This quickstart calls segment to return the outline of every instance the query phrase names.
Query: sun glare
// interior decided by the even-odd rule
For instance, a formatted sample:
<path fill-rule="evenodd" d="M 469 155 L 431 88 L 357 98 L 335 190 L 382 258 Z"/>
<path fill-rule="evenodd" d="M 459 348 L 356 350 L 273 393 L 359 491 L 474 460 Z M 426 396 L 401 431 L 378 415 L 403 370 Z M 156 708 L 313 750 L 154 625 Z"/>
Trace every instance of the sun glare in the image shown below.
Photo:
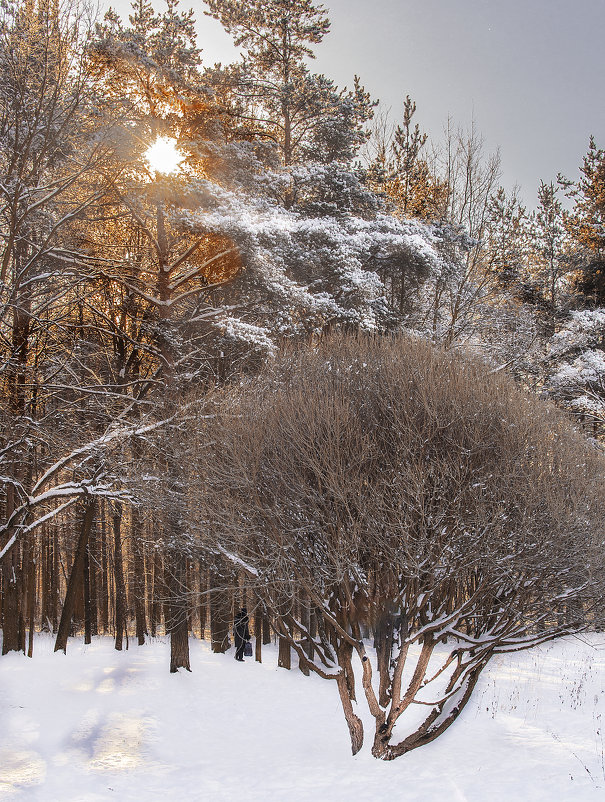
<path fill-rule="evenodd" d="M 162 137 L 158 136 L 156 140 L 147 150 L 144 155 L 147 162 L 152 171 L 167 175 L 176 172 L 185 156 L 176 148 L 176 140 L 170 137 Z"/>

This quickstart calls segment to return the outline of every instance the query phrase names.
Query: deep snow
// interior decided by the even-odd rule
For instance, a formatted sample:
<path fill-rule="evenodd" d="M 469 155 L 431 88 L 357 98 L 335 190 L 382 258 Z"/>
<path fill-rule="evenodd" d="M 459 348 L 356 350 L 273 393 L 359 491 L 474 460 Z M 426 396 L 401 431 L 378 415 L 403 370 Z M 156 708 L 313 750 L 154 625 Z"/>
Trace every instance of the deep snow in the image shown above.
<path fill-rule="evenodd" d="M 191 640 L 192 673 L 168 674 L 168 644 L 160 640 L 119 653 L 108 638 L 97 638 L 89 647 L 71 639 L 67 655 L 53 654 L 51 637 L 38 636 L 33 661 L 15 653 L 0 658 L 0 799 L 55 802 L 92 802 L 96 800 L 277 800 L 349 801 L 353 800 L 507 802 L 589 802 L 605 799 L 605 635 L 589 635 L 548 644 L 523 653 L 497 657 L 479 682 L 473 698 L 454 726 L 435 742 L 387 764 L 370 757 L 371 721 L 366 715 L 366 745 L 353 759 L 335 683 L 276 668 L 276 649 L 265 647 L 262 665 L 250 659 L 243 665 L 233 660 L 233 649 L 225 655 L 212 655 L 206 642 Z"/>

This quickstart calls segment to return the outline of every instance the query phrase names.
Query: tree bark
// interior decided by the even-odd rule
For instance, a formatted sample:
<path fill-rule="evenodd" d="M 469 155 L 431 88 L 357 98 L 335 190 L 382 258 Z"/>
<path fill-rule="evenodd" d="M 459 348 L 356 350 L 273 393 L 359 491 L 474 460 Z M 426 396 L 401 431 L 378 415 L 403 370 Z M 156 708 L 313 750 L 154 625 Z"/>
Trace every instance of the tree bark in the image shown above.
<path fill-rule="evenodd" d="M 199 615 L 200 635 L 200 639 L 205 639 L 205 633 L 208 610 L 207 600 L 208 582 L 207 572 L 200 561 L 199 568 L 199 586 L 200 590 L 198 611 Z"/>
<path fill-rule="evenodd" d="M 147 632 L 147 625 L 145 609 L 145 563 L 143 545 L 141 538 L 141 527 L 140 515 L 135 506 L 132 510 L 132 541 L 134 588 L 135 622 L 136 634 L 138 645 L 144 645 Z"/>
<path fill-rule="evenodd" d="M 391 610 L 386 610 L 382 614 L 377 622 L 375 632 L 375 645 L 377 657 L 377 664 L 379 676 L 379 703 L 382 707 L 386 707 L 390 701 L 390 665 L 393 642 L 393 624 Z"/>
<path fill-rule="evenodd" d="M 89 536 L 84 552 L 83 579 L 84 605 L 84 640 L 85 644 L 90 644 L 92 637 L 92 624 L 91 601 L 90 595 L 91 591 L 90 586 L 90 538 Z"/>
<path fill-rule="evenodd" d="M 291 668 L 291 649 L 290 644 L 287 639 L 280 636 L 278 636 L 278 666 L 290 670 Z"/>
<path fill-rule="evenodd" d="M 172 552 L 170 561 L 171 565 L 168 572 L 170 601 L 169 606 L 169 618 L 166 623 L 170 636 L 171 651 L 170 666 L 170 673 L 176 673 L 180 667 L 190 671 L 189 645 L 188 634 L 187 573 L 187 562 L 185 556 L 177 552 Z"/>
<path fill-rule="evenodd" d="M 124 637 L 126 634 L 126 645 L 128 648 L 128 643 L 126 629 L 126 594 L 123 567 L 122 542 L 121 535 L 122 506 L 119 502 L 114 503 L 112 519 L 114 539 L 114 571 L 115 593 L 115 650 L 122 650 Z"/>
<path fill-rule="evenodd" d="M 98 636 L 98 566 L 99 562 L 98 557 L 98 540 L 97 529 L 94 525 L 89 536 L 88 546 L 89 568 L 89 595 L 90 617 L 91 636 Z"/>
<path fill-rule="evenodd" d="M 262 663 L 262 638 L 263 616 L 257 601 L 254 618 L 255 648 L 255 661 Z"/>
<path fill-rule="evenodd" d="M 107 633 L 109 626 L 109 566 L 107 542 L 107 506 L 104 502 L 101 508 L 102 512 L 100 517 L 101 521 L 100 534 L 101 534 L 100 543 L 101 581 L 99 590 L 100 592 L 100 623 L 103 634 Z"/>
<path fill-rule="evenodd" d="M 352 755 L 355 755 L 359 752 L 363 744 L 364 733 L 362 721 L 354 714 L 347 681 L 343 671 L 337 678 L 337 683 L 340 697 L 351 740 Z"/>
<path fill-rule="evenodd" d="M 215 653 L 224 653 L 230 648 L 229 631 L 229 625 L 231 617 L 231 606 L 228 592 L 222 589 L 222 583 L 220 578 L 211 573 L 210 578 L 211 585 L 210 600 L 211 632 L 211 639 L 212 651 Z"/>
<path fill-rule="evenodd" d="M 156 637 L 158 624 L 161 624 L 161 596 L 163 585 L 163 570 L 161 554 L 157 548 L 154 551 L 152 566 L 152 577 L 151 598 L 150 621 L 150 627 L 151 637 Z"/>
<path fill-rule="evenodd" d="M 272 639 L 271 636 L 271 628 L 270 623 L 267 617 L 263 614 L 262 621 L 262 645 L 269 645 Z"/>
<path fill-rule="evenodd" d="M 2 654 L 4 655 L 11 651 L 19 651 L 19 584 L 21 543 L 18 541 L 8 554 L 4 558 L 2 562 L 3 608 L 3 631 Z M 14 488 L 9 484 L 7 488 L 6 517 L 10 517 L 14 509 Z"/>
<path fill-rule="evenodd" d="M 70 575 L 55 644 L 54 651 L 62 651 L 66 654 L 67 642 L 71 628 L 72 617 L 75 608 L 76 596 L 79 590 L 83 572 L 85 552 L 88 539 L 94 516 L 95 506 L 95 500 L 91 498 L 87 500 L 81 525 L 79 538 Z"/>

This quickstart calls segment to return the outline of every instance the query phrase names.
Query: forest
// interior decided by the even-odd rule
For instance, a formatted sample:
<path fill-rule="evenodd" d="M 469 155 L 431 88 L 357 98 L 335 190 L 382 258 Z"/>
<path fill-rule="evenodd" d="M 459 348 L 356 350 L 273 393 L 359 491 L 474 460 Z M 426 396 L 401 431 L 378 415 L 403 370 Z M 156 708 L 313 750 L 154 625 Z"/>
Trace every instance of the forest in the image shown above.
<path fill-rule="evenodd" d="M 487 152 L 479 131 L 447 125 L 444 142 L 434 144 L 415 121 L 416 103 L 406 94 L 395 120 L 365 91 L 362 74 L 344 88 L 312 70 L 314 53 L 331 29 L 327 9 L 311 0 L 205 0 L 196 12 L 218 19 L 242 54 L 234 64 L 205 64 L 193 12 L 170 0 L 158 11 L 146 0 L 134 0 L 128 21 L 111 11 L 99 17 L 75 0 L 6 0 L 0 10 L 0 588 L 1 652 L 33 654 L 35 632 L 53 633 L 56 651 L 66 652 L 70 637 L 112 636 L 117 651 L 162 635 L 170 639 L 170 671 L 190 670 L 189 638 L 207 639 L 217 654 L 230 649 L 235 611 L 247 607 L 258 662 L 266 644 L 277 640 L 280 666 L 318 675 L 336 686 L 355 755 L 365 735 L 353 705 L 364 701 L 375 721 L 372 754 L 388 761 L 437 738 L 460 715 L 489 659 L 604 623 L 605 251 L 605 152 L 589 131 L 577 178 L 559 175 L 540 183 L 535 210 L 502 186 L 499 156 Z M 428 684 L 436 691 L 423 721 L 396 743 L 394 726 Z M 449 651 L 435 674 L 432 657 L 445 644 Z"/>

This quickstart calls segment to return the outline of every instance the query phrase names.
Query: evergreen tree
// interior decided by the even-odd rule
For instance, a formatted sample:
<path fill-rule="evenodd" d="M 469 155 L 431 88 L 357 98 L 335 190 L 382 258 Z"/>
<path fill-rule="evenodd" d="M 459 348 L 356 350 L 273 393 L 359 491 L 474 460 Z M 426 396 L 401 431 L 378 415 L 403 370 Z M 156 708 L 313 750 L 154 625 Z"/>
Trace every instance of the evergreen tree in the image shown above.
<path fill-rule="evenodd" d="M 542 295 L 547 303 L 552 322 L 560 309 L 564 278 L 570 268 L 570 264 L 565 224 L 566 216 L 557 195 L 559 189 L 552 182 L 548 184 L 541 182 L 538 192 L 538 206 L 532 220 L 534 248 L 533 273 L 540 287 Z"/>
<path fill-rule="evenodd" d="M 576 286 L 584 304 L 592 306 L 605 306 L 605 150 L 597 147 L 594 137 L 590 136 L 588 152 L 583 159 L 583 164 L 580 169 L 581 177 L 576 183 L 559 175 L 557 180 L 574 202 L 573 210 L 567 219 L 568 230 L 583 251 L 583 256 L 576 280 Z"/>
<path fill-rule="evenodd" d="M 421 131 L 417 123 L 413 124 L 413 119 L 417 106 L 407 95 L 404 103 L 402 123 L 397 125 L 390 136 L 386 138 L 377 130 L 379 140 L 376 144 L 376 155 L 370 166 L 367 177 L 370 185 L 385 195 L 396 213 L 408 217 L 414 217 L 425 220 L 433 220 L 439 218 L 447 193 L 447 188 L 444 182 L 433 176 L 423 155 L 423 151 L 427 141 L 427 134 Z"/>
<path fill-rule="evenodd" d="M 527 265 L 529 240 L 528 219 L 526 208 L 520 202 L 515 191 L 509 196 L 503 187 L 499 188 L 489 201 L 489 213 L 487 235 L 490 268 L 494 273 L 499 284 L 508 288 L 518 288 L 523 279 Z"/>
<path fill-rule="evenodd" d="M 305 160 L 329 163 L 336 161 L 349 162 L 365 138 L 363 125 L 372 115 L 372 102 L 356 77 L 352 91 L 340 91 L 329 78 L 309 72 L 304 60 L 314 58 L 312 46 L 318 44 L 329 31 L 330 24 L 324 7 L 305 0 L 207 0 L 210 15 L 221 22 L 228 33 L 234 35 L 234 44 L 244 50 L 244 59 L 225 73 L 224 77 L 230 87 L 232 99 L 230 113 L 236 117 L 244 133 L 253 138 L 261 137 L 274 143 L 278 148 L 283 164 L 288 165 Z"/>

